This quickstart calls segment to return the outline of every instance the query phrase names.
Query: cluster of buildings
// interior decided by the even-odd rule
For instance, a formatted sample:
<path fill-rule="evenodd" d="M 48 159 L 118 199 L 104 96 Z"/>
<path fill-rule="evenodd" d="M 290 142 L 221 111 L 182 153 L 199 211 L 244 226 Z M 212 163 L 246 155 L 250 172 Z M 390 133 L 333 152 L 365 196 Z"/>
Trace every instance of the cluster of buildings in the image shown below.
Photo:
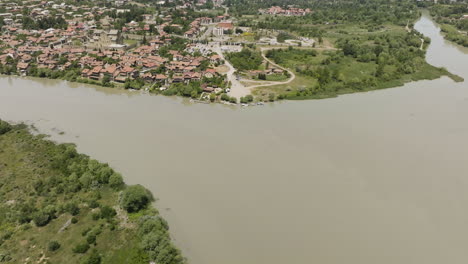
<path fill-rule="evenodd" d="M 114 52 L 107 52 L 103 54 L 94 54 L 98 56 L 111 56 L 119 59 L 119 63 L 109 64 L 96 59 L 95 56 L 85 56 L 80 59 L 79 64 L 83 69 L 81 72 L 82 77 L 94 80 L 102 80 L 105 78 L 110 81 L 123 83 L 127 80 L 139 77 L 145 81 L 151 83 L 158 83 L 162 85 L 167 85 L 173 83 L 188 83 L 192 81 L 200 81 L 203 77 L 210 78 L 216 77 L 217 73 L 214 69 L 199 70 L 203 61 L 209 59 L 204 57 L 195 57 L 188 55 L 184 56 L 175 50 L 170 52 L 173 57 L 173 61 L 157 55 L 157 49 L 153 46 L 142 46 L 130 53 Z M 89 65 L 92 67 L 85 67 Z"/>
<path fill-rule="evenodd" d="M 225 34 L 232 33 L 234 29 L 234 26 L 232 22 L 230 21 L 224 21 L 226 22 L 221 22 L 217 24 L 215 28 L 213 28 L 213 35 L 218 36 L 222 36 Z"/>
<path fill-rule="evenodd" d="M 226 20 L 230 17 L 227 15 L 220 15 L 222 16 L 217 16 L 213 18 L 209 17 L 204 17 L 196 18 L 190 25 L 190 29 L 185 32 L 184 35 L 187 38 L 194 38 L 200 35 L 201 32 L 205 29 L 207 25 L 218 23 L 214 27 L 212 32 L 214 36 L 221 36 L 225 34 L 234 29 L 233 22 Z"/>
<path fill-rule="evenodd" d="M 0 41 L 0 68 L 13 67 L 18 75 L 31 75 L 43 69 L 50 73 L 54 71 L 65 73 L 77 74 L 76 78 L 85 78 L 96 81 L 124 83 L 128 80 L 139 79 L 149 83 L 157 83 L 164 87 L 174 83 L 187 83 L 221 76 L 214 68 L 222 62 L 220 57 L 211 51 L 200 53 L 195 44 L 190 44 L 188 40 L 184 50 L 172 48 L 172 36 L 163 31 L 165 26 L 178 26 L 172 24 L 170 16 L 161 16 L 163 23 L 156 25 L 156 16 L 148 14 L 142 16 L 144 21 L 127 23 L 120 29 L 114 29 L 115 18 L 104 15 L 105 8 L 101 7 L 75 6 L 35 0 L 31 0 L 18 4 L 1 4 L 9 12 L 0 14 L 2 22 Z M 66 22 L 66 29 L 24 29 L 22 21 L 23 11 L 26 6 L 31 13 L 29 17 L 35 20 L 50 17 L 62 17 Z M 190 30 L 184 33 L 187 38 L 193 37 L 200 33 L 201 26 L 225 19 L 217 18 L 201 17 L 190 23 Z M 124 42 L 130 36 L 135 36 L 136 45 L 129 45 Z M 113 8 L 118 12 L 128 12 L 128 10 Z M 165 50 L 164 55 L 160 55 L 163 46 Z M 207 91 L 214 87 L 206 86 Z"/>
<path fill-rule="evenodd" d="M 225 0 L 211 0 L 211 3 L 212 1 L 214 7 L 220 7 L 221 5 L 224 1 Z M 208 0 L 197 0 L 195 5 L 198 6 L 202 6 L 208 3 Z"/>
<path fill-rule="evenodd" d="M 293 16 L 304 16 L 312 12 L 309 8 L 304 9 L 300 8 L 290 7 L 288 9 L 284 9 L 281 7 L 277 6 L 273 6 L 267 9 L 260 9 L 259 12 L 263 14 L 274 15 Z"/>
<path fill-rule="evenodd" d="M 184 53 L 174 50 L 169 50 L 169 58 L 159 56 L 159 49 L 164 46 L 170 45 L 171 39 L 161 39 L 157 38 L 150 41 L 148 45 L 143 45 L 130 50 L 118 49 L 93 50 L 82 48 L 74 48 L 63 45 L 57 45 L 57 41 L 63 41 L 61 37 L 65 31 L 59 31 L 55 34 L 51 33 L 36 36 L 19 29 L 18 33 L 27 35 L 26 39 L 19 39 L 18 35 L 2 34 L 0 38 L 2 49 L 0 53 L 0 65 L 10 65 L 12 61 L 16 62 L 17 73 L 21 75 L 27 75 L 32 68 L 39 69 L 47 69 L 53 71 L 65 71 L 74 67 L 80 69 L 81 77 L 99 81 L 106 80 L 110 82 L 124 83 L 128 80 L 142 78 L 147 82 L 165 85 L 173 83 L 187 83 L 200 80 L 204 77 L 211 78 L 219 75 L 213 68 L 201 67 L 204 62 L 207 66 L 221 63 L 220 57 L 214 53 L 196 57 L 190 55 L 195 53 L 194 44 L 188 44 Z"/>

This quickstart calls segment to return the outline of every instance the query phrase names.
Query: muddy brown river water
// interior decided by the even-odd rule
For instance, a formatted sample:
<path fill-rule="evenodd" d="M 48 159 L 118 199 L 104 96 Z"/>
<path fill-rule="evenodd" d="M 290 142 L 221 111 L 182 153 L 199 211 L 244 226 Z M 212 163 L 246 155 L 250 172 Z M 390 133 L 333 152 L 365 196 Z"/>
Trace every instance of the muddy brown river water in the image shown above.
<path fill-rule="evenodd" d="M 282 102 L 258 107 L 232 109 L 219 105 L 190 104 L 178 99 L 93 87 L 60 81 L 11 77 L 0 77 L 0 117 L 10 121 L 30 123 L 59 142 L 75 142 L 80 151 L 111 165 L 123 174 L 129 184 L 144 184 L 159 198 L 157 206 L 168 221 L 177 244 L 192 264 L 296 264 L 309 263 L 332 264 L 468 264 L 468 83 L 455 83 L 449 78 L 411 83 L 402 87 L 323 100 Z M 443 40 L 438 28 L 426 14 L 416 23 L 416 29 L 433 39 L 426 57 L 431 64 L 443 66 L 468 80 L 468 50 L 453 45 Z"/>

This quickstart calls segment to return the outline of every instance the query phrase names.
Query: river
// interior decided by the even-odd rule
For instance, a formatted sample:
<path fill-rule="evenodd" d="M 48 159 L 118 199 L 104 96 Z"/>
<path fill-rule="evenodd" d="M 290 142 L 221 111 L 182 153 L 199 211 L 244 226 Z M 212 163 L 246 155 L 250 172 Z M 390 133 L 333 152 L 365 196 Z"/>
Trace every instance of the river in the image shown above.
<path fill-rule="evenodd" d="M 284 102 L 242 109 L 218 105 L 190 104 L 178 99 L 93 87 L 61 81 L 12 77 L 0 77 L 0 118 L 11 121 L 26 121 L 59 142 L 75 142 L 80 151 L 109 164 L 122 173 L 129 184 L 142 183 L 160 199 L 155 203 L 169 223 L 177 244 L 192 264 L 282 264 L 286 263 L 355 264 L 416 264 L 468 264 L 468 83 L 455 83 L 449 78 L 411 83 L 402 87 L 321 100 Z M 416 29 L 433 39 L 426 56 L 429 62 L 468 78 L 468 50 L 453 45 L 443 40 L 436 26 L 426 14 L 416 23 Z"/>

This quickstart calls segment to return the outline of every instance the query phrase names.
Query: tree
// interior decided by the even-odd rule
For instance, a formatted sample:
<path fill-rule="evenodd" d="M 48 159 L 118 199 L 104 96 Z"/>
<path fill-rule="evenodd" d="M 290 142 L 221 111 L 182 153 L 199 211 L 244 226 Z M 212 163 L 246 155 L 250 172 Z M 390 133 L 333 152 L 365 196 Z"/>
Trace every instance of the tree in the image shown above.
<path fill-rule="evenodd" d="M 72 250 L 75 254 L 76 253 L 83 254 L 87 252 L 88 251 L 90 247 L 88 243 L 87 242 L 83 242 L 81 243 L 76 245 Z"/>
<path fill-rule="evenodd" d="M 50 221 L 51 220 L 49 215 L 42 211 L 38 211 L 40 212 L 36 212 L 33 216 L 33 220 L 36 225 L 36 226 L 41 227 L 47 225 Z"/>
<path fill-rule="evenodd" d="M 252 50 L 247 48 L 243 48 L 240 52 L 232 52 L 227 54 L 228 59 L 236 69 L 241 70 L 253 70 L 258 69 L 258 68 L 262 63 L 263 59 L 259 51 Z"/>
<path fill-rule="evenodd" d="M 379 63 L 377 67 L 375 75 L 376 77 L 380 77 L 383 76 L 384 72 L 384 70 L 385 64 L 383 63 Z"/>
<path fill-rule="evenodd" d="M 57 250 L 61 247 L 60 243 L 54 240 L 55 241 L 50 241 L 48 244 L 48 250 L 51 252 L 53 252 Z"/>
<path fill-rule="evenodd" d="M 237 104 L 237 98 L 235 97 L 230 97 L 229 100 L 230 103 Z"/>
<path fill-rule="evenodd" d="M 83 263 L 84 264 L 100 264 L 102 260 L 100 255 L 97 249 L 93 249 L 90 255 Z"/>
<path fill-rule="evenodd" d="M 132 185 L 125 189 L 122 196 L 121 202 L 121 206 L 128 212 L 136 212 L 146 207 L 153 199 L 152 195 L 147 189 L 140 185 Z"/>
<path fill-rule="evenodd" d="M 107 165 L 103 166 L 101 164 L 99 169 L 97 169 L 96 174 L 98 182 L 103 184 L 107 184 L 109 181 L 110 176 L 113 174 L 113 170 L 108 166 Z"/>
<path fill-rule="evenodd" d="M 95 234 L 89 234 L 86 238 L 86 240 L 89 245 L 96 244 L 96 238 L 97 238 Z"/>
<path fill-rule="evenodd" d="M 107 86 L 110 82 L 110 77 L 108 75 L 104 75 L 103 79 L 102 80 L 102 84 L 103 86 Z"/>
<path fill-rule="evenodd" d="M 125 89 L 130 89 L 131 87 L 131 81 L 128 77 L 125 81 L 124 86 Z"/>
<path fill-rule="evenodd" d="M 114 172 L 109 178 L 109 186 L 115 189 L 121 188 L 120 187 L 124 184 L 122 176 L 118 173 Z"/>
<path fill-rule="evenodd" d="M 70 202 L 65 205 L 65 210 L 70 213 L 70 214 L 74 216 L 79 214 L 80 210 L 80 209 L 76 202 Z"/>
<path fill-rule="evenodd" d="M 110 219 L 116 216 L 116 211 L 111 207 L 107 206 L 103 206 L 101 209 L 101 218 Z"/>
<path fill-rule="evenodd" d="M 222 93 L 224 94 L 221 94 L 221 100 L 225 101 L 229 101 L 229 97 L 226 93 Z"/>
<path fill-rule="evenodd" d="M 79 180 L 83 187 L 86 188 L 90 187 L 90 186 L 92 183 L 94 178 L 92 174 L 88 172 L 86 172 L 81 176 Z"/>
<path fill-rule="evenodd" d="M 198 93 L 197 90 L 193 90 L 191 93 L 191 98 L 195 98 L 194 99 L 198 97 Z"/>
<path fill-rule="evenodd" d="M 12 129 L 12 126 L 8 123 L 0 119 L 0 135 L 4 134 L 8 132 Z"/>

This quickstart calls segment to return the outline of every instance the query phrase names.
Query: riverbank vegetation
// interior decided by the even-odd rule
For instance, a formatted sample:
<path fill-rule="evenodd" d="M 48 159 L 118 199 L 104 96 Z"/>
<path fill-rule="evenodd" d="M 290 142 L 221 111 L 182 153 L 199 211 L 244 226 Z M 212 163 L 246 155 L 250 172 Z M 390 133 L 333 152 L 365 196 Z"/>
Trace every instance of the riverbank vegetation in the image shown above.
<path fill-rule="evenodd" d="M 57 144 L 45 139 L 45 135 L 32 135 L 25 125 L 12 125 L 0 119 L 0 262 L 13 263 L 82 263 L 87 264 L 114 263 L 146 264 L 153 260 L 157 263 L 174 264 L 185 263 L 185 260 L 170 239 L 167 223 L 150 204 L 154 199 L 150 192 L 140 185 L 129 186 L 125 185 L 120 174 L 107 165 L 92 159 L 85 155 L 77 153 L 74 146 L 70 144 Z"/>
<path fill-rule="evenodd" d="M 281 42 L 290 39 L 313 38 L 314 44 L 308 46 L 300 45 L 271 49 L 265 55 L 274 62 L 295 72 L 296 77 L 291 83 L 253 88 L 253 93 L 262 100 L 281 99 L 305 99 L 333 97 L 342 94 L 400 86 L 408 82 L 426 79 L 434 79 L 446 75 L 457 81 L 462 81 L 460 77 L 450 74 L 447 70 L 429 65 L 425 59 L 426 49 L 431 40 L 411 28 L 421 14 L 416 1 L 401 1 L 393 2 L 377 0 L 367 1 L 336 1 L 332 2 L 316 1 L 293 1 L 302 8 L 310 8 L 313 12 L 299 16 L 288 16 L 261 14 L 257 10 L 279 4 L 274 1 L 252 1 L 249 6 L 242 0 L 229 0 L 228 5 L 239 15 L 239 25 L 251 27 L 253 31 L 263 32 L 278 31 Z"/>
<path fill-rule="evenodd" d="M 456 43 L 465 47 L 468 47 L 468 2 L 441 2 L 437 4 L 432 4 L 429 7 L 430 12 L 438 24 L 440 24 L 441 30 L 444 34 L 445 38 Z"/>
<path fill-rule="evenodd" d="M 449 73 L 447 70 L 429 65 L 425 60 L 424 42 L 429 44 L 430 40 L 417 33 L 401 31 L 390 34 L 376 34 L 361 36 L 343 37 L 336 41 L 337 50 L 320 50 L 292 47 L 280 49 L 271 49 L 265 55 L 276 63 L 293 70 L 296 74 L 300 83 L 294 82 L 288 85 L 265 87 L 258 88 L 253 92 L 260 97 L 271 97 L 271 93 L 277 94 L 280 99 L 307 99 L 332 97 L 342 94 L 400 86 L 407 82 L 428 79 L 435 79 L 446 75 L 457 81 L 461 81 L 462 79 Z"/>

